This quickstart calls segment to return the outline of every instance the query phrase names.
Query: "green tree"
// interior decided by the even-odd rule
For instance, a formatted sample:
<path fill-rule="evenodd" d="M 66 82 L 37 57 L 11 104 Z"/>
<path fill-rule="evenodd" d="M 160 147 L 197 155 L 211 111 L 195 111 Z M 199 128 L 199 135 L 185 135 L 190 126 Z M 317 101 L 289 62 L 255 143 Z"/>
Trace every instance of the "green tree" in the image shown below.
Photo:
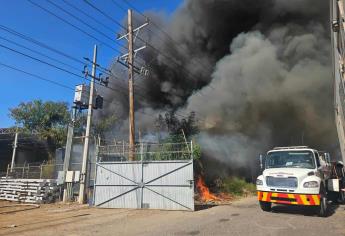
<path fill-rule="evenodd" d="M 174 112 L 169 112 L 167 113 L 166 113 L 164 119 L 160 114 L 156 121 L 157 124 L 159 124 L 159 127 L 164 129 L 168 131 L 169 132 L 169 136 L 168 138 L 170 142 L 184 142 L 184 138 L 182 133 L 182 129 L 185 135 L 187 140 L 192 138 L 195 135 L 199 133 L 199 129 L 197 123 L 195 112 L 191 112 L 188 116 L 182 119 L 178 119 L 178 118 Z"/>
<path fill-rule="evenodd" d="M 10 117 L 16 121 L 16 125 L 22 127 L 24 131 L 33 132 L 37 132 L 40 138 L 46 141 L 49 155 L 50 159 L 53 157 L 56 149 L 65 145 L 66 139 L 66 128 L 68 123 L 70 119 L 70 113 L 68 108 L 68 104 L 64 102 L 54 102 L 50 101 L 44 102 L 41 100 L 35 100 L 25 103 L 20 103 L 17 107 L 10 109 Z"/>
<path fill-rule="evenodd" d="M 93 128 L 93 132 L 97 137 L 98 135 L 102 138 L 100 139 L 105 139 L 105 136 L 108 131 L 112 128 L 116 121 L 117 120 L 115 115 L 111 115 L 107 117 L 103 117 L 102 119 L 95 120 L 93 123 L 92 130 Z"/>
<path fill-rule="evenodd" d="M 189 116 L 179 120 L 174 111 L 166 113 L 165 112 L 165 116 L 159 115 L 156 121 L 156 125 L 159 129 L 159 131 L 167 131 L 170 135 L 162 142 L 167 144 L 164 151 L 169 151 L 169 143 L 185 143 L 185 138 L 188 140 L 193 139 L 193 136 L 197 135 L 200 131 L 198 126 L 195 112 L 192 112 L 188 115 Z M 200 159 L 201 155 L 201 147 L 194 139 L 193 144 L 193 151 L 192 149 L 194 159 Z M 184 131 L 185 137 L 183 135 L 182 130 Z"/>
<path fill-rule="evenodd" d="M 114 125 L 115 124 L 117 119 L 115 115 L 112 115 L 108 116 L 98 117 L 94 116 L 92 120 L 92 124 L 91 129 L 92 133 L 95 137 L 99 136 L 103 141 L 105 138 L 107 133 L 110 133 L 111 129 Z M 87 118 L 87 112 L 83 113 L 81 113 L 77 116 L 75 124 L 75 129 L 74 131 L 75 135 L 83 136 L 86 128 Z"/>

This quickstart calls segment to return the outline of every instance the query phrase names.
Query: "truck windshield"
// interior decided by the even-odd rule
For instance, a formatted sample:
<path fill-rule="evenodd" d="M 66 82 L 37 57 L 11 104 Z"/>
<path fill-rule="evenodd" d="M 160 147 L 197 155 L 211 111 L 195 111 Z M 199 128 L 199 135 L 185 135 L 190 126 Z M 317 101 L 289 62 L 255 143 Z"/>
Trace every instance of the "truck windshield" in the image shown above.
<path fill-rule="evenodd" d="M 314 169 L 315 167 L 315 163 L 313 153 L 310 151 L 278 151 L 276 152 L 272 152 L 268 154 L 266 161 L 266 168 L 301 168 Z"/>

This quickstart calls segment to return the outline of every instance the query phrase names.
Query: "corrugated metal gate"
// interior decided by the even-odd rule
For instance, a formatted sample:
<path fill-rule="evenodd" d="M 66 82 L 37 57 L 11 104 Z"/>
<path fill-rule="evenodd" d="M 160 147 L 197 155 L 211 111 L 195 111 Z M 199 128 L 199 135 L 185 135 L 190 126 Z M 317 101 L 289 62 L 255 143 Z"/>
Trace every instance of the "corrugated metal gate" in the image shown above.
<path fill-rule="evenodd" d="M 146 208 L 155 209 L 178 210 L 185 210 L 194 211 L 194 193 L 193 170 L 193 161 L 191 157 L 186 160 L 161 160 L 157 161 L 151 160 L 134 161 L 100 162 L 96 163 L 96 177 L 94 189 L 94 202 L 95 206 L 107 208 Z"/>

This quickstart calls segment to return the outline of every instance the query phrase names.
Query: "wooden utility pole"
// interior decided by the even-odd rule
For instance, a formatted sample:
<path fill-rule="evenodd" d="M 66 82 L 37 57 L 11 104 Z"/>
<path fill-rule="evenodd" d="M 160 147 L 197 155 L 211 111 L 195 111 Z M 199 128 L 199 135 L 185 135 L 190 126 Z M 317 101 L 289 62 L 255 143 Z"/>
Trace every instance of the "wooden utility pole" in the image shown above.
<path fill-rule="evenodd" d="M 95 44 L 94 49 L 92 68 L 92 76 L 90 84 L 89 101 L 88 105 L 87 122 L 85 137 L 83 152 L 82 166 L 80 183 L 79 198 L 79 204 L 83 204 L 85 200 L 86 185 L 87 167 L 87 163 L 89 152 L 89 146 L 90 134 L 92 118 L 93 111 L 94 91 L 94 87 L 96 75 L 97 57 L 97 44 L 96 46 Z"/>
<path fill-rule="evenodd" d="M 128 42 L 128 53 L 123 55 L 118 58 L 118 62 L 128 68 L 128 74 L 129 96 L 129 155 L 128 159 L 131 161 L 135 160 L 135 125 L 134 102 L 134 73 L 142 74 L 146 76 L 148 74 L 148 70 L 143 67 L 139 68 L 134 65 L 134 60 L 137 53 L 142 50 L 146 48 L 146 44 L 134 50 L 134 43 L 138 35 L 140 30 L 149 24 L 148 21 L 135 29 L 133 29 L 132 12 L 131 8 L 128 11 L 128 25 L 127 30 L 128 32 L 124 35 L 118 37 L 117 40 L 120 40 L 125 38 Z"/>
<path fill-rule="evenodd" d="M 132 12 L 131 8 L 128 11 L 128 66 L 128 73 L 129 79 L 128 77 L 129 93 L 129 160 L 132 161 L 135 159 L 135 129 L 134 98 L 134 90 L 133 86 L 134 76 L 133 68 L 134 62 L 133 39 L 132 13 Z"/>

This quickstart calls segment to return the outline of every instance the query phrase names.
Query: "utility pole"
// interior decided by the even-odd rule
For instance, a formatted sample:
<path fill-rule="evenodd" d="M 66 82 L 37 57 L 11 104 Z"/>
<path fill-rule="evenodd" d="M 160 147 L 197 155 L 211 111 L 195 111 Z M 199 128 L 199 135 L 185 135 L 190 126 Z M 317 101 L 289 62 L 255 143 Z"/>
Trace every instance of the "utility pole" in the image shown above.
<path fill-rule="evenodd" d="M 146 45 L 136 49 L 134 49 L 134 44 L 137 37 L 139 33 L 140 29 L 148 25 L 148 21 L 135 29 L 133 29 L 132 10 L 128 8 L 128 25 L 127 30 L 128 30 L 127 34 L 117 37 L 118 40 L 125 38 L 128 42 L 128 53 L 119 57 L 117 61 L 128 68 L 128 75 L 129 97 L 129 158 L 127 158 L 131 161 L 135 160 L 135 125 L 134 102 L 134 73 L 146 75 L 149 73 L 145 68 L 137 68 L 134 64 L 134 60 L 137 53 L 142 50 L 146 48 Z M 121 60 L 125 61 L 124 64 Z"/>
<path fill-rule="evenodd" d="M 19 132 L 18 134 L 18 130 L 17 128 L 15 135 L 15 139 L 13 145 L 13 151 L 12 155 L 11 166 L 10 171 L 13 172 L 13 170 L 15 162 L 16 151 L 17 147 L 18 137 Z"/>
<path fill-rule="evenodd" d="M 94 51 L 92 65 L 92 76 L 90 84 L 89 100 L 88 107 L 87 118 L 87 122 L 83 152 L 82 166 L 80 183 L 79 198 L 79 203 L 82 204 L 85 202 L 86 183 L 87 167 L 87 163 L 89 151 L 89 146 L 90 134 L 92 118 L 93 109 L 94 91 L 94 85 L 96 76 L 97 56 L 97 45 L 94 46 Z"/>
<path fill-rule="evenodd" d="M 130 151 L 129 152 L 129 159 L 130 161 L 134 161 L 135 157 L 134 152 L 135 154 L 135 133 L 134 100 L 134 94 L 133 81 L 134 77 L 133 68 L 134 59 L 133 42 L 133 37 L 132 16 L 132 10 L 128 8 L 128 63 L 128 73 L 129 79 L 128 77 L 129 95 L 129 147 Z"/>
<path fill-rule="evenodd" d="M 67 200 L 69 200 L 71 196 L 68 196 L 67 186 L 66 181 L 66 174 L 69 169 L 70 160 L 71 156 L 73 141 L 74 132 L 74 128 L 76 116 L 76 109 L 77 108 L 73 107 L 72 114 L 72 119 L 68 127 L 68 131 L 66 144 L 65 153 L 63 170 L 64 172 L 64 187 L 63 198 L 63 202 L 67 202 Z"/>

